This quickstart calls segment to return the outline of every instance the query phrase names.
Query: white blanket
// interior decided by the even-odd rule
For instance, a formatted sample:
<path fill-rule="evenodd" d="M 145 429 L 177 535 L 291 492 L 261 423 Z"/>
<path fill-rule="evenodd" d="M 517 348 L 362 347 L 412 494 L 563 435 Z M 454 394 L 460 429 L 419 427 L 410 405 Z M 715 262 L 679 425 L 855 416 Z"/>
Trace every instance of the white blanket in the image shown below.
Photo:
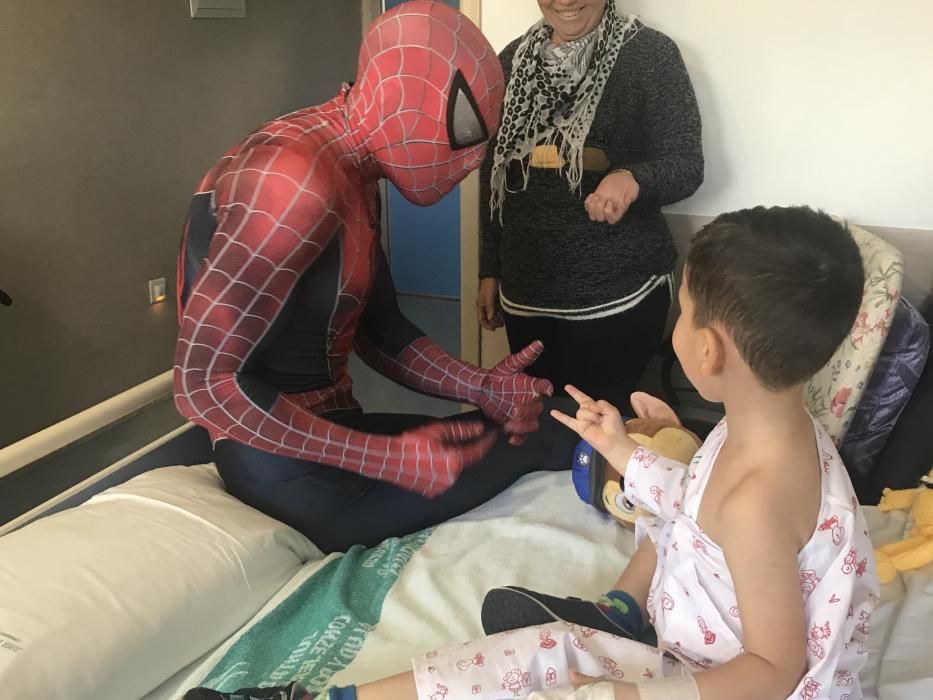
<path fill-rule="evenodd" d="M 872 628 L 869 645 L 869 661 L 861 676 L 866 696 L 880 700 L 917 700 L 933 698 L 933 563 L 920 570 L 903 574 L 881 588 L 881 602 L 872 617 Z M 882 513 L 873 507 L 865 508 L 873 543 L 876 548 L 903 538 L 907 517 L 902 512 Z"/>

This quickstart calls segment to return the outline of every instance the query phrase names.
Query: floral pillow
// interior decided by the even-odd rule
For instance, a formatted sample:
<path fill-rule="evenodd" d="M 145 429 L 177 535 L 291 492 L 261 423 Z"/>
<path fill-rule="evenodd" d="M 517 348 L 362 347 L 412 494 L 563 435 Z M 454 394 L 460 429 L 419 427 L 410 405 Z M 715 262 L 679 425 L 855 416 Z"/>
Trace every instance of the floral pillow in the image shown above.
<path fill-rule="evenodd" d="M 888 334 L 901 293 L 904 269 L 903 257 L 897 249 L 868 231 L 849 224 L 849 229 L 860 249 L 865 273 L 865 290 L 861 307 L 852 330 L 826 366 L 809 381 L 804 394 L 809 411 L 824 425 L 838 447 L 848 429 Z"/>

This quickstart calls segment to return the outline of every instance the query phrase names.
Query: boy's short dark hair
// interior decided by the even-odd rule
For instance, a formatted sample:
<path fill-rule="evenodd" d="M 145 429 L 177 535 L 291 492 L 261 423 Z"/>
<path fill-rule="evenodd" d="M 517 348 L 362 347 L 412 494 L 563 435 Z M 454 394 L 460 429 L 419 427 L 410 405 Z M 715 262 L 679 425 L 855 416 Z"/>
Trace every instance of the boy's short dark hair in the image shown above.
<path fill-rule="evenodd" d="M 695 307 L 694 322 L 700 328 L 719 322 L 731 335 L 740 353 L 762 385 L 772 390 L 782 390 L 806 381 L 827 363 L 853 326 L 863 295 L 864 273 L 859 249 L 846 227 L 826 214 L 806 207 L 758 207 L 721 215 L 695 235 L 687 257 L 686 282 Z"/>

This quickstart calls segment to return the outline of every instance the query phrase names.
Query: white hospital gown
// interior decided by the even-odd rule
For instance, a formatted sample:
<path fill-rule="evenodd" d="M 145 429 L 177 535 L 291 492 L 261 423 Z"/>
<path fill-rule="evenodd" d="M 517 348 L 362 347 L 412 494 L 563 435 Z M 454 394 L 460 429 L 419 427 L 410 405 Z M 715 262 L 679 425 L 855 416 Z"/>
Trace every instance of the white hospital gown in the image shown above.
<path fill-rule="evenodd" d="M 533 691 L 568 687 L 570 667 L 587 674 L 635 682 L 715 667 L 743 653 L 741 614 L 723 551 L 709 539 L 695 521 L 712 467 L 726 437 L 725 421 L 715 429 L 688 467 L 641 448 L 635 451 L 625 473 L 626 497 L 652 514 L 637 521 L 636 536 L 639 541 L 648 535 L 656 547 L 658 561 L 647 601 L 647 613 L 656 630 L 660 646 L 656 649 L 627 639 L 561 623 L 497 635 L 412 660 L 420 700 L 485 700 L 526 697 Z M 844 467 L 827 432 L 813 421 L 822 463 L 822 503 L 816 531 L 797 557 L 807 620 L 808 670 L 790 698 L 808 700 L 858 700 L 862 697 L 858 675 L 866 660 L 870 613 L 877 599 L 878 587 L 868 530 Z"/>
<path fill-rule="evenodd" d="M 725 440 L 727 432 L 725 420 L 712 433 L 688 467 L 639 448 L 633 456 L 625 475 L 626 497 L 655 516 L 637 521 L 636 538 L 650 537 L 656 548 L 658 560 L 647 603 L 647 613 L 656 630 L 660 647 L 697 672 L 723 663 L 743 653 L 741 614 L 723 551 L 705 535 L 696 520 L 712 467 Z M 878 596 L 878 584 L 868 530 L 843 463 L 826 431 L 814 421 L 814 428 L 822 465 L 822 501 L 817 527 L 797 558 L 807 621 L 807 671 L 791 698 L 855 700 L 862 697 L 858 676 L 866 660 L 870 615 Z"/>
<path fill-rule="evenodd" d="M 663 655 L 659 649 L 601 631 L 561 622 L 497 634 L 439 652 L 433 651 L 412 660 L 419 700 L 498 700 L 526 698 L 535 691 L 554 691 L 559 698 L 572 693 L 570 669 L 595 677 L 636 682 L 654 678 L 682 674 L 685 670 L 677 661 Z"/>

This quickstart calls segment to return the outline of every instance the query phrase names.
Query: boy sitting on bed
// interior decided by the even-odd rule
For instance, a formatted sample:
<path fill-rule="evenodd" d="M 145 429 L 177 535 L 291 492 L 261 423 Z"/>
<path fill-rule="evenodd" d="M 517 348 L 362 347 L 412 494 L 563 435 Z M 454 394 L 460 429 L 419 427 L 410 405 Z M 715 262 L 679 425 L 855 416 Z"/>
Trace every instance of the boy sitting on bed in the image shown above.
<path fill-rule="evenodd" d="M 686 374 L 705 399 L 725 404 L 726 419 L 713 431 L 688 467 L 644 450 L 626 435 L 618 410 L 568 387 L 580 406 L 575 417 L 553 414 L 602 453 L 624 477 L 627 497 L 653 515 L 637 522 L 638 549 L 613 590 L 598 603 L 553 598 L 516 588 L 493 591 L 484 606 L 484 626 L 491 632 L 497 615 L 507 632 L 414 660 L 412 672 L 355 688 L 331 689 L 328 697 L 364 700 L 459 700 L 463 698 L 558 698 L 571 697 L 625 700 L 703 700 L 861 698 L 858 675 L 866 659 L 868 624 L 878 588 L 867 529 L 844 467 L 828 434 L 803 408 L 803 384 L 827 362 L 852 327 L 862 296 L 863 272 L 859 250 L 844 227 L 826 215 L 804 208 L 757 208 L 721 216 L 697 234 L 689 251 L 680 292 L 681 315 L 674 332 L 674 348 Z M 642 626 L 642 609 L 657 630 L 658 648 L 634 641 Z"/>

